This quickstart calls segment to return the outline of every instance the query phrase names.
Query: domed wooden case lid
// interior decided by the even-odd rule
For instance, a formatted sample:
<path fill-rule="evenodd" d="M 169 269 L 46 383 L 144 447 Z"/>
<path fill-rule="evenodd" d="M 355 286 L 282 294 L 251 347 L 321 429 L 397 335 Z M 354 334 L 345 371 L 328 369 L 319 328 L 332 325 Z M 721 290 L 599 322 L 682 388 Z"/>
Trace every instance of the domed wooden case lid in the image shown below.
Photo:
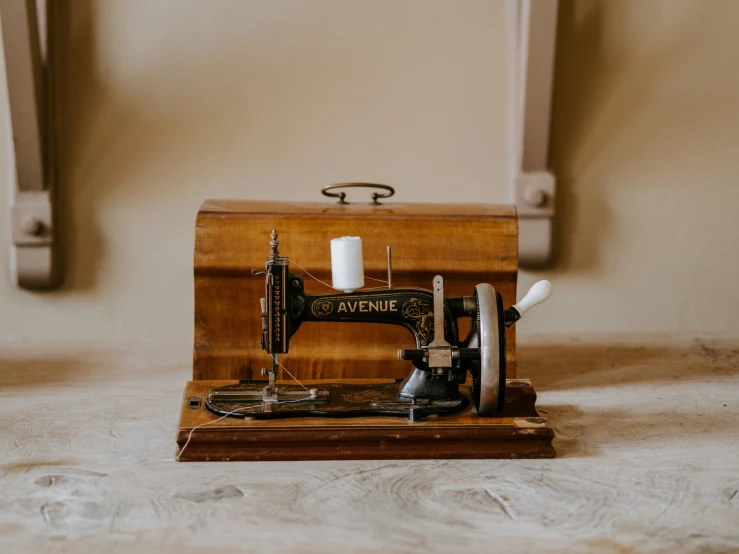
<path fill-rule="evenodd" d="M 393 285 L 431 288 L 434 275 L 443 275 L 446 297 L 471 295 L 477 283 L 490 283 L 502 293 L 505 307 L 516 303 L 518 228 L 515 207 L 483 204 L 365 203 L 284 202 L 233 200 L 206 200 L 202 206 L 196 220 L 194 263 L 194 337 L 193 380 L 208 380 L 260 378 L 260 369 L 270 365 L 270 357 L 261 348 L 260 298 L 264 296 L 264 275 L 253 275 L 252 270 L 264 270 L 272 228 L 279 230 L 280 254 L 291 259 L 290 271 L 304 275 L 306 293 L 317 294 L 333 291 L 304 273 L 300 266 L 322 281 L 331 284 L 330 239 L 343 236 L 362 237 L 365 276 L 387 280 L 386 246 L 392 246 Z M 291 338 L 289 352 L 279 360 L 299 379 L 406 377 L 410 370 L 408 362 L 397 360 L 396 350 L 414 346 L 411 334 L 399 326 L 365 323 L 307 323 Z M 507 331 L 507 366 L 509 379 L 515 377 L 515 326 Z M 469 327 L 466 320 L 460 320 L 460 335 L 465 336 Z M 366 279 L 365 287 L 383 286 L 382 282 Z"/>

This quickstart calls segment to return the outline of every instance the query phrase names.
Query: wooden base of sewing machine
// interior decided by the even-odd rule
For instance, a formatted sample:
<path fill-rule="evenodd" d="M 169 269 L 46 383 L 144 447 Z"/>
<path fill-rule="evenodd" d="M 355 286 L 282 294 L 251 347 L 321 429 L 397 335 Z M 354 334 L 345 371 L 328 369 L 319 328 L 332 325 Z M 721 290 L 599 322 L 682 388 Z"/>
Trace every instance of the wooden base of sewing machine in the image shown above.
<path fill-rule="evenodd" d="M 411 422 L 401 417 L 312 418 L 288 418 L 268 420 L 228 417 L 220 419 L 205 407 L 205 398 L 210 390 L 237 381 L 191 381 L 186 385 L 177 437 L 179 450 L 190 440 L 178 461 L 350 460 L 357 459 L 551 458 L 556 455 L 552 444 L 554 432 L 547 419 L 540 417 L 535 408 L 536 393 L 528 380 L 507 380 L 506 407 L 502 417 L 482 418 L 478 416 L 471 401 L 468 407 L 452 415 L 425 418 L 420 422 Z M 388 383 L 392 380 L 350 380 L 358 384 Z M 305 384 L 317 386 L 337 380 L 306 381 Z M 465 386 L 462 390 L 469 398 L 469 389 Z"/>

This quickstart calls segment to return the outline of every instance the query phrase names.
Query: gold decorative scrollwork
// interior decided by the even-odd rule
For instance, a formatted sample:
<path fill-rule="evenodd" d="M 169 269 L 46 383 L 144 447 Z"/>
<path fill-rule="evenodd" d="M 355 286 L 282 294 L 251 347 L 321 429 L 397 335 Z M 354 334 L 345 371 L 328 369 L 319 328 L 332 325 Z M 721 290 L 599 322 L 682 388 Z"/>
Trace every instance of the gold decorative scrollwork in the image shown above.
<path fill-rule="evenodd" d="M 433 305 L 427 301 L 415 298 L 413 298 L 402 305 L 402 314 L 405 319 L 415 321 L 415 326 L 421 345 L 425 346 L 432 342 L 434 337 L 433 310 Z"/>
<path fill-rule="evenodd" d="M 334 305 L 331 301 L 324 299 L 319 299 L 313 302 L 311 310 L 315 317 L 326 317 L 330 315 L 334 310 Z"/>

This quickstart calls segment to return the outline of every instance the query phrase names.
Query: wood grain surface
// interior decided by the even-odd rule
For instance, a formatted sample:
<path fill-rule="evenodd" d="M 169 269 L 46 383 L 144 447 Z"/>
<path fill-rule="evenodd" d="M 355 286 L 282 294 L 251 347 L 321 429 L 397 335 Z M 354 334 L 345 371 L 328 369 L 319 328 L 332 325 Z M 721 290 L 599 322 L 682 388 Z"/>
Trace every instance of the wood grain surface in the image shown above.
<path fill-rule="evenodd" d="M 536 383 L 539 408 L 555 425 L 557 459 L 527 460 L 180 463 L 172 461 L 183 386 L 190 376 L 190 344 L 68 344 L 0 343 L 0 552 L 116 553 L 357 552 L 530 552 L 553 551 L 583 553 L 661 552 L 739 552 L 739 339 L 679 336 L 617 337 L 538 337 L 520 344 L 520 375 Z"/>
<path fill-rule="evenodd" d="M 362 237 L 365 276 L 387 280 L 386 245 L 393 247 L 393 283 L 396 288 L 411 286 L 430 289 L 435 275 L 440 274 L 445 278 L 445 296 L 470 296 L 478 283 L 490 282 L 502 293 L 506 308 L 516 303 L 518 228 L 515 207 L 480 204 L 384 204 L 377 206 L 361 203 L 342 206 L 336 204 L 213 200 L 204 202 L 196 221 L 194 259 L 194 323 L 193 380 L 259 378 L 261 368 L 272 362 L 260 347 L 261 325 L 259 299 L 264 296 L 264 277 L 252 275 L 252 270 L 264 270 L 271 229 L 279 230 L 280 253 L 298 262 L 290 264 L 290 271 L 304 275 L 307 294 L 336 292 L 304 274 L 306 270 L 325 283 L 331 283 L 330 239 L 346 235 Z M 300 379 L 393 377 L 404 378 L 409 372 L 410 363 L 397 360 L 397 349 L 414 345 L 410 332 L 398 326 L 365 323 L 310 322 L 303 325 L 290 342 L 290 352 L 282 358 Z M 515 377 L 515 326 L 507 332 L 508 377 Z M 469 318 L 460 319 L 461 337 L 469 331 Z M 383 285 L 368 280 L 366 287 Z"/>

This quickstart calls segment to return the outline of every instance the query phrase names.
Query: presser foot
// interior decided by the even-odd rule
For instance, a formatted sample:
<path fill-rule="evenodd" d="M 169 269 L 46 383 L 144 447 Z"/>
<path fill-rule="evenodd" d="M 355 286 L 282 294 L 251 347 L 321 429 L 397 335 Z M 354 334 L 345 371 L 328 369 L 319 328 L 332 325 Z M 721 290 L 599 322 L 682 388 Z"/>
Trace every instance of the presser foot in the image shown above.
<path fill-rule="evenodd" d="M 412 421 L 418 421 L 430 415 L 450 414 L 466 407 L 467 401 L 464 396 L 458 394 L 451 399 L 413 399 L 400 397 L 396 383 L 378 384 L 349 384 L 341 383 L 323 384 L 320 388 L 307 390 L 294 386 L 276 386 L 270 398 L 262 384 L 241 383 L 212 389 L 206 397 L 206 406 L 211 412 L 221 415 L 262 419 L 293 417 L 341 417 L 390 416 L 405 417 Z"/>

